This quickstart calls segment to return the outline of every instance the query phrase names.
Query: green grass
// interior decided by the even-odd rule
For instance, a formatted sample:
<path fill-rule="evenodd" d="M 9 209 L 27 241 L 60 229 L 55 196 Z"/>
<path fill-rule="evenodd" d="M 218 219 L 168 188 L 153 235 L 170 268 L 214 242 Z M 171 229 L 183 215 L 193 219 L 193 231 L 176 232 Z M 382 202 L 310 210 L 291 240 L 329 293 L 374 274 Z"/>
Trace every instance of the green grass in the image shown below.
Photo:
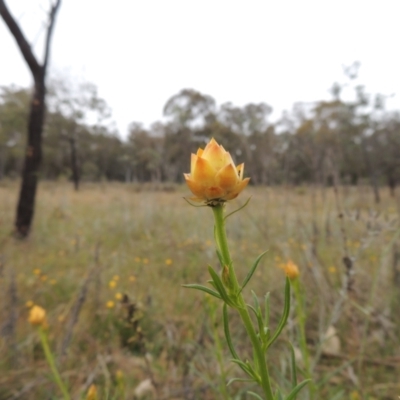
<path fill-rule="evenodd" d="M 149 377 L 155 382 L 155 390 L 144 399 L 220 399 L 220 365 L 216 362 L 215 323 L 222 337 L 221 319 L 209 318 L 204 294 L 180 287 L 185 283 L 204 283 L 208 280 L 207 265 L 218 266 L 213 243 L 213 218 L 210 209 L 191 207 L 181 198 L 189 194 L 185 187 L 145 187 L 117 184 L 85 184 L 77 194 L 68 184 L 40 183 L 33 230 L 29 239 L 21 242 L 11 237 L 18 187 L 16 183 L 2 181 L 0 185 L 0 320 L 2 327 L 0 339 L 0 399 L 10 399 L 19 392 L 21 399 L 60 399 L 61 395 L 51 378 L 36 331 L 27 322 L 28 300 L 43 307 L 48 311 L 50 343 L 59 360 L 59 369 L 74 398 L 83 397 L 91 383 L 95 383 L 102 399 L 131 399 L 138 384 Z M 244 294 L 251 301 L 250 288 L 261 298 L 271 291 L 271 320 L 274 328 L 282 311 L 284 276 L 278 265 L 290 259 L 299 266 L 301 283 L 305 300 L 307 345 L 313 367 L 314 384 L 323 383 L 315 399 L 395 399 L 399 395 L 400 341 L 398 314 L 400 303 L 400 265 L 394 265 L 395 253 L 400 251 L 399 202 L 387 196 L 376 206 L 368 188 L 341 188 L 339 209 L 332 188 L 249 188 L 227 207 L 233 211 L 251 195 L 251 204 L 228 220 L 228 235 L 238 276 L 243 279 L 254 260 L 262 251 L 269 250 Z M 299 333 L 293 306 L 291 316 L 282 336 L 272 351 L 269 362 L 274 380 L 285 388 L 289 378 L 289 350 L 285 338 L 299 348 Z M 71 330 L 70 320 L 83 285 L 87 290 L 64 357 L 58 356 L 64 339 Z M 336 355 L 321 350 L 324 335 L 330 325 L 335 325 L 341 348 Z M 242 328 L 234 324 L 236 316 L 232 315 L 232 335 L 240 353 L 245 354 L 251 349 Z M 227 346 L 222 342 L 226 363 L 224 368 L 228 378 L 241 376 L 239 368 L 230 363 Z M 231 399 L 246 399 L 245 389 L 257 390 L 242 384 L 234 384 L 228 388 Z M 342 260 L 347 252 L 354 264 L 349 275 Z M 346 278 L 352 280 L 347 291 L 342 282 Z M 308 393 L 305 389 L 297 399 L 307 399 Z M 125 303 L 117 299 L 126 294 Z M 115 307 L 106 307 L 111 300 Z M 222 316 L 219 307 L 215 316 Z"/>

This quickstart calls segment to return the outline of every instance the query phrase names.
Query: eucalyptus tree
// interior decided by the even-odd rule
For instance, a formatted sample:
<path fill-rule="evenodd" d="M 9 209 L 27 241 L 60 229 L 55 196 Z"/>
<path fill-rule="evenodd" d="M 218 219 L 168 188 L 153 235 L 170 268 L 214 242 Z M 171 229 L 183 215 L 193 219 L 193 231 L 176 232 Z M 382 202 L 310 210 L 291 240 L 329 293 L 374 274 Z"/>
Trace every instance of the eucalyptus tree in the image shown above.
<path fill-rule="evenodd" d="M 39 62 L 26 38 L 17 22 L 9 10 L 4 0 L 0 0 L 0 14 L 15 40 L 31 72 L 34 82 L 29 115 L 28 120 L 27 137 L 27 144 L 23 169 L 22 174 L 22 181 L 17 209 L 15 224 L 16 232 L 17 236 L 23 238 L 28 236 L 31 226 L 34 214 L 35 201 L 39 170 L 42 157 L 42 135 L 45 116 L 46 84 L 46 75 L 49 63 L 50 53 L 50 46 L 57 13 L 61 4 L 61 0 L 56 0 L 52 3 L 48 17 L 48 22 L 46 34 L 44 57 L 42 62 Z"/>

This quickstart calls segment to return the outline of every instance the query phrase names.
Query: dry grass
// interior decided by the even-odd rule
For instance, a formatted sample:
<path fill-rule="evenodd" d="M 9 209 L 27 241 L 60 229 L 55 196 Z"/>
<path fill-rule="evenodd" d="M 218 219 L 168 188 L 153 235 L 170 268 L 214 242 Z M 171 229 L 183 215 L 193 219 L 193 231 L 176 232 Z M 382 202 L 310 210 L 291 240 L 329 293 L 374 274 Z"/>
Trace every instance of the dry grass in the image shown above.
<path fill-rule="evenodd" d="M 206 208 L 193 208 L 181 199 L 188 193 L 184 187 L 169 187 L 167 191 L 140 190 L 140 187 L 119 184 L 87 185 L 77 194 L 67 184 L 41 183 L 33 232 L 28 241 L 17 241 L 10 237 L 18 188 L 16 183 L 2 182 L 0 186 L 0 399 L 49 399 L 61 398 L 51 378 L 35 331 L 27 322 L 28 300 L 45 307 L 49 314 L 51 343 L 60 363 L 60 369 L 74 398 L 80 398 L 92 382 L 96 383 L 103 399 L 132 399 L 135 386 L 150 378 L 154 386 L 145 399 L 220 399 L 218 375 L 211 321 L 207 314 L 203 294 L 182 288 L 181 283 L 207 282 L 206 264 L 217 265 L 213 244 L 212 213 Z M 298 188 L 251 188 L 246 193 L 253 196 L 249 206 L 228 221 L 228 229 L 235 265 L 242 278 L 260 251 L 269 250 L 250 286 L 260 297 L 271 291 L 272 321 L 276 322 L 282 309 L 283 274 L 277 265 L 290 259 L 299 265 L 307 315 L 306 331 L 308 346 L 314 366 L 315 383 L 321 385 L 316 399 L 393 399 L 400 394 L 399 373 L 400 365 L 398 312 L 400 304 L 400 261 L 399 206 L 394 198 L 385 197 L 377 207 L 368 188 L 341 188 L 340 207 L 344 218 L 338 218 L 338 207 L 332 189 Z M 281 340 L 272 353 L 270 362 L 274 379 L 284 386 L 288 377 L 289 352 L 285 341 Z M 294 307 L 284 337 L 298 347 L 298 328 Z M 335 327 L 341 348 L 330 349 L 323 336 L 331 325 Z M 248 347 L 243 331 L 235 327 L 233 314 L 232 331 L 240 352 L 246 353 Z M 246 399 L 242 385 L 231 385 L 230 392 L 232 399 Z M 239 376 L 239 371 L 230 362 L 225 348 L 227 376 Z M 245 199 L 246 194 L 228 206 L 232 210 Z M 350 266 L 342 261 L 346 254 L 351 261 Z"/>

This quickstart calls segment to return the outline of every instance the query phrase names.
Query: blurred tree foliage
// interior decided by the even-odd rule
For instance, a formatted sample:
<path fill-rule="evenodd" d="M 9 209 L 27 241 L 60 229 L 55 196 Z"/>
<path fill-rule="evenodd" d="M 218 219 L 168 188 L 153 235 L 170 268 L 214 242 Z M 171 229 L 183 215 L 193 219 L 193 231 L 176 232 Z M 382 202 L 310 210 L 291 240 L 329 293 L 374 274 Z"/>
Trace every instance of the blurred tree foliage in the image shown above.
<path fill-rule="evenodd" d="M 227 103 L 218 107 L 212 97 L 191 89 L 184 89 L 170 98 L 164 108 L 165 122 L 156 122 L 149 129 L 136 122 L 130 124 L 128 138 L 123 141 L 109 123 L 110 112 L 106 102 L 97 95 L 96 87 L 90 84 L 82 84 L 73 94 L 70 86 L 59 80 L 51 82 L 44 138 L 44 154 L 41 174 L 44 179 L 69 178 L 78 186 L 80 179 L 94 181 L 105 179 L 132 182 L 165 181 L 182 182 L 184 173 L 189 170 L 189 152 L 194 152 L 212 137 L 221 142 L 237 162 L 246 162 L 246 174 L 252 178 L 252 183 L 264 185 L 309 183 L 323 185 L 338 183 L 357 185 L 361 181 L 370 183 L 379 202 L 379 187 L 386 183 L 393 195 L 400 178 L 400 113 L 385 111 L 383 96 L 370 96 L 362 86 L 355 86 L 353 99 L 344 101 L 341 96 L 344 85 L 335 84 L 332 89 L 332 100 L 295 104 L 291 112 L 286 112 L 279 121 L 273 123 L 268 120 L 273 109 L 266 103 L 250 104 L 240 107 Z M 0 178 L 20 176 L 30 91 L 12 86 L 0 88 Z"/>

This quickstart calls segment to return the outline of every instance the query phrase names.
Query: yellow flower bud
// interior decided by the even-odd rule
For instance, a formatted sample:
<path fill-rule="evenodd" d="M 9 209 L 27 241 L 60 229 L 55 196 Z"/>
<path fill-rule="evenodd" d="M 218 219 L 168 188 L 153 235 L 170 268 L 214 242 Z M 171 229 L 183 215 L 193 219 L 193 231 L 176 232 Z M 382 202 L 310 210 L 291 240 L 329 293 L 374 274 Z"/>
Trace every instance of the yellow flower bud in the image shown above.
<path fill-rule="evenodd" d="M 46 323 L 46 311 L 41 307 L 36 305 L 31 308 L 29 315 L 28 321 L 33 325 L 45 325 Z"/>
<path fill-rule="evenodd" d="M 290 279 L 294 279 L 298 277 L 299 275 L 299 270 L 297 265 L 295 264 L 290 260 L 285 264 L 284 264 L 281 266 L 288 277 Z"/>
<path fill-rule="evenodd" d="M 97 389 L 95 385 L 93 383 L 89 388 L 89 389 L 86 396 L 86 400 L 96 400 L 98 399 L 97 394 Z"/>
<path fill-rule="evenodd" d="M 118 283 L 114 280 L 111 280 L 109 283 L 109 287 L 111 288 L 115 288 L 117 284 Z"/>
<path fill-rule="evenodd" d="M 30 300 L 25 303 L 25 304 L 27 308 L 30 308 L 34 306 L 34 302 L 31 300 Z"/>
<path fill-rule="evenodd" d="M 110 300 L 111 301 L 107 301 L 106 306 L 106 307 L 110 309 L 114 308 L 115 304 L 114 302 Z"/>
<path fill-rule="evenodd" d="M 228 152 L 213 139 L 203 149 L 198 149 L 197 154 L 191 154 L 191 170 L 190 174 L 184 174 L 188 187 L 196 197 L 191 200 L 210 202 L 214 201 L 224 201 L 231 200 L 237 197 L 242 190 L 247 186 L 250 178 L 243 179 L 244 164 L 241 164 L 236 167 L 229 152 Z"/>

